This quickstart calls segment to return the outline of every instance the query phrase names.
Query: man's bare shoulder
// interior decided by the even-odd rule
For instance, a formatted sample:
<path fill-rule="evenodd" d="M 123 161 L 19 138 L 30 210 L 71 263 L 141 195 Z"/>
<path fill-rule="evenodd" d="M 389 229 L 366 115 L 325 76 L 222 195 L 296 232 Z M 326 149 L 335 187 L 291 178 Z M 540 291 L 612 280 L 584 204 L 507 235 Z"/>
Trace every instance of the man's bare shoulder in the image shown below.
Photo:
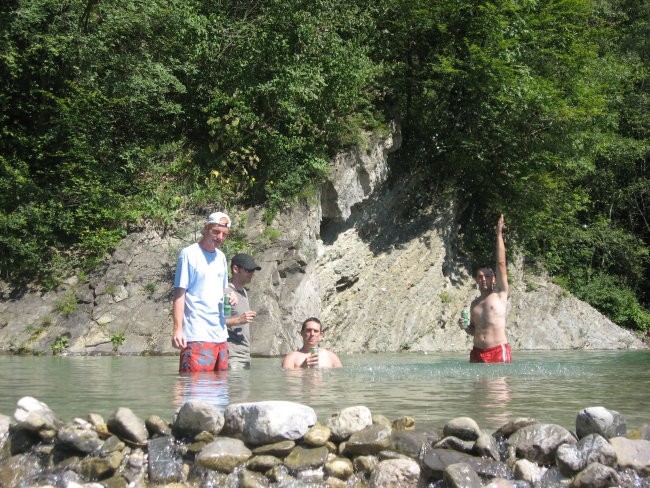
<path fill-rule="evenodd" d="M 326 366 L 331 367 L 341 367 L 342 365 L 341 361 L 340 360 L 337 355 L 333 352 L 328 350 L 323 351 L 326 352 L 329 364 Z"/>
<path fill-rule="evenodd" d="M 282 363 L 282 367 L 285 369 L 294 369 L 299 368 L 301 363 L 303 359 L 304 354 L 298 351 L 292 351 L 285 356 Z"/>

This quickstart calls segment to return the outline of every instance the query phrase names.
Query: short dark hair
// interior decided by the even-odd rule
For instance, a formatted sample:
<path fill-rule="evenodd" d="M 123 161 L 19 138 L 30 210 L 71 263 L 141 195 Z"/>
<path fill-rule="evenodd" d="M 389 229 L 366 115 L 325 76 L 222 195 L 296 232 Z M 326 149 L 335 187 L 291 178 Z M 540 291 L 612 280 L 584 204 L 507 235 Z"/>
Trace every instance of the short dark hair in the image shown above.
<path fill-rule="evenodd" d="M 303 322 L 301 328 L 301 332 L 303 331 L 305 327 L 308 322 L 315 322 L 319 324 L 321 333 L 323 332 L 323 328 L 321 322 L 318 318 L 314 317 L 309 317 Z"/>

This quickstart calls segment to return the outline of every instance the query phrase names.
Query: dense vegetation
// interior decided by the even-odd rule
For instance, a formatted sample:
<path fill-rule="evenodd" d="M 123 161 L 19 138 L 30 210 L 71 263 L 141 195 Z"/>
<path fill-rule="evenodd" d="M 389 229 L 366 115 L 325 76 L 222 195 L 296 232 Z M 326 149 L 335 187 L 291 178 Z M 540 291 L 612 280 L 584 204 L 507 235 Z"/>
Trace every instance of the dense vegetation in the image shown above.
<path fill-rule="evenodd" d="M 148 0 L 5 0 L 0 8 L 0 268 L 4 280 L 53 284 L 70 265 L 92 266 L 134 225 L 147 221 L 168 227 L 181 212 L 261 201 L 273 213 L 322 181 L 333 153 L 346 146 L 363 143 L 363 133 L 384 131 L 391 109 L 399 107 L 405 143 L 396 160 L 396 173 L 419 171 L 441 188 L 457 190 L 468 250 L 481 259 L 498 213 L 507 212 L 510 237 L 529 259 L 552 273 L 560 283 L 625 327 L 650 329 L 648 177 L 648 70 L 650 3 L 646 0 L 522 0 L 493 2 L 465 0 L 315 0 L 309 3 L 295 0 Z"/>

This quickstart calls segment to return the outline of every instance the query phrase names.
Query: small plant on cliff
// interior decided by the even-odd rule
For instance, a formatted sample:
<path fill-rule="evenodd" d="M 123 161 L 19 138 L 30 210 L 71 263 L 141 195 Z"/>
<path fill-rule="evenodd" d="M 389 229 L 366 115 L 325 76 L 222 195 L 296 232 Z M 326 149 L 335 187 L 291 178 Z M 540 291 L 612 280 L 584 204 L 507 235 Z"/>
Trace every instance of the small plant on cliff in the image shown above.
<path fill-rule="evenodd" d="M 58 355 L 65 351 L 69 344 L 69 338 L 66 336 L 58 336 L 54 341 L 50 347 L 53 354 Z"/>
<path fill-rule="evenodd" d="M 122 332 L 118 332 L 113 334 L 112 334 L 110 339 L 113 346 L 113 352 L 117 352 L 118 348 L 124 343 L 125 339 L 125 334 Z"/>
<path fill-rule="evenodd" d="M 453 297 L 452 293 L 449 292 L 445 290 L 444 290 L 439 293 L 439 296 L 441 303 L 447 304 L 452 302 Z"/>
<path fill-rule="evenodd" d="M 34 340 L 40 336 L 45 329 L 42 325 L 37 326 L 33 325 L 28 325 L 25 329 L 26 332 L 30 335 L 29 339 L 30 341 Z"/>
<path fill-rule="evenodd" d="M 114 297 L 116 295 L 117 291 L 117 287 L 116 285 L 111 283 L 106 286 L 106 293 Z"/>
<path fill-rule="evenodd" d="M 269 226 L 268 226 L 264 228 L 264 229 L 260 240 L 267 244 L 275 241 L 281 237 L 281 233 L 280 231 Z"/>
<path fill-rule="evenodd" d="M 76 295 L 74 290 L 68 290 L 63 298 L 62 298 L 57 301 L 55 306 L 57 311 L 67 317 L 74 313 L 77 309 L 78 304 Z"/>

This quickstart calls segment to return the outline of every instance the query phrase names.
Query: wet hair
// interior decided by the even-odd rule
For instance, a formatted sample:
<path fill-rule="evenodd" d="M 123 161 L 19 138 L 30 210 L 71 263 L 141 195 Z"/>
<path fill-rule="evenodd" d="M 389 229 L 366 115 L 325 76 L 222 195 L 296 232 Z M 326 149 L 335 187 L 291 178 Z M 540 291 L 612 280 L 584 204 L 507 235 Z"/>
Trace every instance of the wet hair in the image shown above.
<path fill-rule="evenodd" d="M 480 271 L 482 271 L 486 272 L 490 275 L 492 276 L 496 276 L 495 272 L 494 271 L 491 267 L 485 266 L 478 268 L 474 274 L 475 278 L 477 276 Z"/>
<path fill-rule="evenodd" d="M 324 331 L 321 322 L 318 318 L 314 317 L 309 317 L 303 322 L 301 328 L 301 332 L 304 331 L 305 327 L 308 322 L 314 322 L 319 324 L 320 328 L 320 332 L 323 333 Z"/>

